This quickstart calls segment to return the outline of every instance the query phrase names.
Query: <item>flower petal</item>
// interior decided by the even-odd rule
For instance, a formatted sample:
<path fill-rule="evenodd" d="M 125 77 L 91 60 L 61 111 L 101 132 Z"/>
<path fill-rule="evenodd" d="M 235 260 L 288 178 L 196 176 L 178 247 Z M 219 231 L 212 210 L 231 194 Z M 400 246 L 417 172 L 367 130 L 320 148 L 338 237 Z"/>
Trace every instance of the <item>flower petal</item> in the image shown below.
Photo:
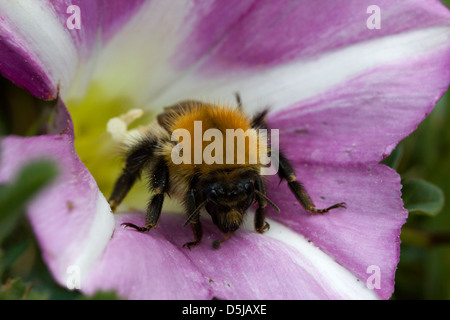
<path fill-rule="evenodd" d="M 131 222 L 139 225 L 145 223 L 145 215 L 141 213 L 116 214 L 116 231 L 99 263 L 81 287 L 88 293 L 92 293 L 99 289 L 117 289 L 119 295 L 132 299 L 235 299 L 363 299 L 375 298 L 373 292 L 368 289 L 351 274 L 299 235 L 273 221 L 268 236 L 258 234 L 254 231 L 242 229 L 235 233 L 217 250 L 212 249 L 212 241 L 223 237 L 207 216 L 202 219 L 204 230 L 204 237 L 200 245 L 189 250 L 181 246 L 193 238 L 191 230 L 182 226 L 185 219 L 182 215 L 163 213 L 156 228 L 147 233 L 141 233 L 118 226 L 123 222 Z M 251 214 L 246 219 L 252 220 Z"/>
<path fill-rule="evenodd" d="M 49 100 L 57 97 L 58 92 L 64 97 L 73 81 L 79 62 L 89 57 L 97 42 L 107 42 L 115 32 L 128 20 L 144 1 L 140 0 L 126 1 L 88 1 L 84 0 L 64 1 L 36 1 L 16 0 L 14 1 L 1 1 L 0 6 L 0 72 L 17 85 L 26 89 L 38 97 Z M 71 11 L 66 12 L 71 4 L 79 6 L 80 12 L 81 28 L 69 30 L 66 23 L 71 15 Z M 89 69 L 82 71 L 89 73 Z M 84 79 L 84 75 L 77 75 Z"/>
<path fill-rule="evenodd" d="M 189 251 L 180 246 L 193 237 L 188 229 L 182 229 L 183 216 L 169 216 L 162 218 L 158 228 L 147 235 L 119 228 L 113 233 L 115 225 L 127 220 L 143 223 L 144 213 L 138 216 L 116 215 L 116 223 L 104 198 L 90 175 L 74 153 L 72 133 L 68 116 L 60 104 L 61 112 L 57 122 L 68 126 L 59 134 L 47 135 L 28 138 L 8 137 L 1 142 L 3 153 L 0 165 L 0 182 L 8 181 L 25 162 L 39 157 L 51 158 L 58 164 L 61 174 L 58 180 L 36 201 L 29 206 L 28 215 L 42 249 L 44 258 L 56 280 L 64 286 L 71 277 L 70 268 L 76 265 L 82 273 L 81 289 L 90 294 L 99 289 L 117 289 L 120 294 L 130 298 L 182 298 L 186 299 L 219 297 L 231 299 L 242 297 L 264 299 L 302 298 L 306 299 L 321 298 L 373 298 L 372 294 L 357 279 L 322 252 L 311 247 L 303 238 L 272 221 L 272 228 L 268 235 L 278 239 L 289 237 L 288 243 L 297 240 L 301 244 L 287 245 L 250 231 L 244 230 L 225 243 L 218 252 L 211 249 L 211 239 L 222 237 L 208 219 L 205 223 L 205 241 L 199 247 Z M 278 261 L 288 261 L 281 267 Z M 235 270 L 246 270 L 242 274 Z M 142 283 L 152 283 L 150 287 Z"/>
<path fill-rule="evenodd" d="M 301 1 L 283 0 L 274 2 L 233 0 L 233 1 L 197 2 L 190 12 L 195 18 L 193 31 L 181 45 L 183 49 L 190 48 L 181 55 L 176 56 L 183 66 L 190 66 L 201 60 L 205 71 L 210 72 L 215 69 L 220 76 L 226 69 L 265 68 L 297 59 L 317 55 L 357 43 L 406 31 L 448 24 L 449 15 L 444 6 L 438 1 L 429 0 L 425 1 L 416 0 L 404 1 L 380 0 L 375 3 L 379 7 L 381 24 L 379 29 L 369 29 L 366 22 L 373 13 L 369 8 L 375 4 L 370 0 L 348 0 L 335 3 L 320 1 Z M 195 46 L 189 45 L 195 42 Z"/>
<path fill-rule="evenodd" d="M 116 290 L 118 295 L 130 299 L 199 299 L 204 298 L 209 294 L 202 284 L 204 280 L 200 273 L 193 267 L 192 263 L 183 251 L 179 250 L 166 238 L 164 225 L 160 224 L 150 233 L 139 233 L 129 228 L 125 229 L 119 224 L 125 221 L 140 224 L 145 223 L 145 213 L 130 215 L 120 213 L 115 215 L 116 221 L 116 229 L 102 257 L 87 279 L 81 283 L 81 290 L 91 295 L 99 289 L 108 290 Z M 183 226 L 179 225 L 180 232 Z"/>
<path fill-rule="evenodd" d="M 366 27 L 367 7 L 371 5 L 370 1 L 346 1 L 324 12 L 321 2 L 297 2 L 284 1 L 285 6 L 266 2 L 198 2 L 180 1 L 175 4 L 170 2 L 147 2 L 140 7 L 140 11 L 119 32 L 115 33 L 106 47 L 99 51 L 92 81 L 101 84 L 100 90 L 111 89 L 118 96 L 127 97 L 135 107 L 146 107 L 152 111 L 188 98 L 234 103 L 234 92 L 240 92 L 246 108 L 250 111 L 270 104 L 273 110 L 282 109 L 294 104 L 303 99 L 313 97 L 382 65 L 411 60 L 431 52 L 448 44 L 450 13 L 437 1 L 421 1 L 413 0 L 405 2 L 383 0 L 380 4 L 383 24 L 381 29 L 372 30 Z"/>
<path fill-rule="evenodd" d="M 332 91 L 340 89 L 348 83 L 361 83 L 358 89 L 376 93 L 380 97 L 384 89 L 393 89 L 391 82 L 399 81 L 399 86 L 406 89 L 406 85 L 416 85 L 425 78 L 437 87 L 437 92 L 443 93 L 448 80 L 448 73 L 442 70 L 448 70 L 449 64 L 448 54 L 449 48 L 450 26 L 439 26 L 371 40 L 312 57 L 304 58 L 267 68 L 263 66 L 259 70 L 232 68 L 224 66 L 221 73 L 210 74 L 201 70 L 200 66 L 191 69 L 166 90 L 161 93 L 153 103 L 155 105 L 169 105 L 184 99 L 207 99 L 211 97 L 220 102 L 235 103 L 234 92 L 240 92 L 246 112 L 253 112 L 267 106 L 274 112 L 301 105 L 305 101 L 325 95 Z M 433 99 L 438 94 L 435 91 L 428 93 Z M 419 86 L 416 91 L 426 94 Z M 365 79 L 372 81 L 365 86 Z M 387 83 L 386 88 L 382 87 L 383 81 Z M 375 88 L 369 87 L 376 84 Z"/>
<path fill-rule="evenodd" d="M 27 213 L 43 253 L 44 259 L 57 282 L 64 286 L 69 275 L 67 269 L 73 265 L 78 267 L 84 272 L 83 277 L 93 267 L 111 237 L 114 227 L 114 220 L 107 202 L 99 190 L 94 180 L 77 156 L 73 146 L 73 135 L 70 125 L 60 134 L 36 136 L 27 138 L 12 136 L 8 136 L 1 140 L 0 181 L 5 182 L 11 180 L 19 169 L 26 163 L 35 159 L 43 158 L 52 160 L 56 163 L 59 173 L 57 180 L 29 205 Z M 64 117 L 59 116 L 61 123 Z"/>
<path fill-rule="evenodd" d="M 382 165 L 329 165 L 305 163 L 294 159 L 297 179 L 302 182 L 315 204 L 319 208 L 325 208 L 339 202 L 346 202 L 347 208 L 335 209 L 326 214 L 316 215 L 305 212 L 284 183 L 279 186 L 279 181 L 275 178 L 271 180 L 267 188 L 269 197 L 276 200 L 276 204 L 280 207 L 281 212 L 277 213 L 270 209 L 270 216 L 274 219 L 281 222 L 309 239 L 316 245 L 350 271 L 362 281 L 366 282 L 371 275 L 369 271 L 372 265 L 378 267 L 380 271 L 380 287 L 375 290 L 380 297 L 385 299 L 390 297 L 394 289 L 394 277 L 399 258 L 400 231 L 407 218 L 407 210 L 403 208 L 401 197 L 401 190 L 400 178 L 394 170 Z"/>
<path fill-rule="evenodd" d="M 398 233 L 407 216 L 400 201 L 399 178 L 391 171 L 375 163 L 418 123 L 448 83 L 448 71 L 439 76 L 437 71 L 448 70 L 449 35 L 448 20 L 448 13 L 438 13 L 435 3 L 426 9 L 411 0 L 405 17 L 415 17 L 414 23 L 407 21 L 398 28 L 391 27 L 377 34 L 385 35 L 416 28 L 430 28 L 362 43 L 348 47 L 352 43 L 374 37 L 374 32 L 366 36 L 364 26 L 353 29 L 348 38 L 345 31 L 332 41 L 300 39 L 301 47 L 296 47 L 297 40 L 281 46 L 286 54 L 280 54 L 269 40 L 269 46 L 260 46 L 254 57 L 266 59 L 260 69 L 251 54 L 255 44 L 249 44 L 244 56 L 236 55 L 232 47 L 222 47 L 230 39 L 244 47 L 239 29 L 227 31 L 234 23 L 229 23 L 221 30 L 214 29 L 214 36 L 209 35 L 203 50 L 207 55 L 202 60 L 196 48 L 183 67 L 176 63 L 170 71 L 161 62 L 167 63 L 180 42 L 163 42 L 158 51 L 152 52 L 157 46 L 144 46 L 140 59 L 150 53 L 149 68 L 143 67 L 139 58 L 124 67 L 126 76 L 116 80 L 117 70 L 103 73 L 111 81 L 106 84 L 128 83 L 121 90 L 129 95 L 141 91 L 140 102 L 158 96 L 154 104 L 161 106 L 181 99 L 213 96 L 228 99 L 234 91 L 239 91 L 252 108 L 261 97 L 275 104 L 276 108 L 293 107 L 289 112 L 274 115 L 270 124 L 274 127 L 292 117 L 301 121 L 303 117 L 313 125 L 326 114 L 324 104 L 330 96 L 337 99 L 335 107 L 338 118 L 344 118 L 353 110 L 348 103 L 360 103 L 372 112 L 378 105 L 369 85 L 374 85 L 379 92 L 392 94 L 384 103 L 392 103 L 394 113 L 406 118 L 404 126 L 381 136 L 380 148 L 366 156 L 370 143 L 354 150 L 343 149 L 349 138 L 336 136 L 336 146 L 328 157 L 323 150 L 316 153 L 306 149 L 307 157 L 296 160 L 297 175 L 305 184 L 318 206 L 326 204 L 319 197 L 325 197 L 326 203 L 346 201 L 349 207 L 323 216 L 311 217 L 306 214 L 293 217 L 288 211 L 300 207 L 286 191 L 273 197 L 281 202 L 282 213 L 277 217 L 296 232 L 301 232 L 350 270 L 361 280 L 367 279 L 367 263 L 381 267 L 382 287 L 376 292 L 383 298 L 389 297 L 393 289 L 393 276 L 398 259 Z M 181 265 L 187 264 L 192 279 L 180 284 L 194 288 L 193 296 L 210 298 L 214 296 L 229 298 L 246 296 L 249 284 L 258 279 L 272 279 L 274 271 L 280 269 L 281 278 L 294 274 L 293 282 L 282 282 L 273 292 L 272 298 L 287 298 L 286 293 L 305 298 L 352 296 L 327 287 L 323 275 L 325 269 L 312 267 L 298 252 L 271 239 L 246 230 L 224 243 L 217 256 L 208 255 L 208 264 L 201 260 L 202 250 L 188 252 L 175 250 L 189 237 L 189 230 L 178 232 L 183 218 L 169 218 L 149 234 L 132 233 L 142 237 L 135 248 L 131 247 L 133 237 L 124 234 L 131 231 L 118 229 L 100 262 L 96 265 L 115 226 L 107 204 L 87 170 L 75 155 L 72 132 L 60 134 L 28 138 L 9 137 L 3 140 L 0 181 L 6 181 L 24 160 L 44 155 L 52 158 L 59 164 L 62 174 L 43 202 L 30 206 L 30 219 L 45 250 L 45 258 L 58 281 L 64 283 L 68 264 L 81 267 L 88 290 L 127 282 L 139 285 L 142 279 L 160 289 L 174 274 L 170 272 L 156 274 L 144 268 L 148 260 L 137 260 L 142 252 L 151 259 L 150 249 L 158 246 L 157 255 L 162 258 L 168 250 Z M 58 32 L 55 65 L 51 65 L 51 52 L 42 45 L 43 36 L 34 36 L 33 30 L 40 23 L 33 19 L 17 33 L 11 27 L 15 20 L 26 21 L 27 13 L 40 11 L 39 5 L 18 2 L 18 6 L 8 7 L 1 19 L 3 47 L 0 56 L 13 59 L 12 50 L 18 45 L 21 59 L 31 57 L 29 65 L 18 59 L 1 71 L 40 97 L 55 97 L 57 89 L 56 82 L 63 71 L 62 87 L 65 91 L 75 72 L 73 59 L 78 59 L 77 43 L 66 31 Z M 114 62 L 136 53 L 140 39 L 139 27 L 157 7 L 174 19 L 161 21 L 155 18 L 143 34 L 164 24 L 166 33 L 177 35 L 182 28 L 182 38 L 197 29 L 195 20 L 217 10 L 186 20 L 189 11 L 171 13 L 171 5 L 153 2 L 142 7 L 140 12 L 98 57 L 104 70 Z M 411 101 L 414 112 L 405 111 L 409 103 L 399 102 L 399 96 L 407 92 L 405 87 L 419 88 L 417 81 L 409 82 L 410 73 L 394 82 L 401 90 L 390 92 L 382 82 L 407 70 L 417 66 L 420 80 L 432 81 L 429 94 L 419 89 L 419 102 Z M 136 272 L 122 278 L 105 276 L 110 261 L 125 268 L 111 271 L 121 273 L 129 266 L 126 261 L 117 261 L 117 255 L 130 246 L 128 257 Z M 270 24 L 265 35 L 278 35 L 295 22 L 287 13 L 287 24 Z M 268 298 L 267 284 L 258 281 L 248 297 Z M 48 33 L 62 19 L 47 12 L 40 16 L 50 19 L 43 29 Z M 151 296 L 156 292 L 130 288 L 123 294 L 134 297 Z M 249 266 L 249 272 L 230 281 L 222 275 L 232 274 L 236 265 L 242 270 Z M 310 132 L 321 139 L 331 136 L 343 128 L 336 126 L 329 133 L 324 129 Z M 399 7 L 386 2 L 387 12 L 391 26 L 398 17 L 392 18 L 394 13 L 400 13 Z M 288 122 L 288 128 L 282 134 L 305 130 L 295 122 Z M 206 233 L 215 239 L 220 236 L 210 224 L 206 224 Z M 262 271 L 250 264 L 262 256 L 274 259 L 262 259 Z M 114 51 L 119 45 L 128 49 L 127 54 L 114 56 Z M 372 137 L 379 133 L 375 125 L 362 132 Z M 427 13 L 424 20 L 410 12 L 418 8 Z M 172 286 L 167 296 L 186 297 Z M 247 20 L 254 23 L 254 30 L 263 23 L 249 14 Z M 18 78 L 17 70 L 28 70 L 32 77 Z M 366 252 L 353 252 L 356 238 Z M 247 245 L 243 257 L 235 254 L 243 243 Z M 278 260 L 287 258 L 294 262 L 280 267 Z M 131 31 L 137 35 L 125 44 L 123 40 Z M 233 69 L 228 63 L 248 67 L 243 71 Z M 387 109 L 383 108 L 375 118 L 382 121 Z M 293 75 L 291 71 L 303 69 L 306 75 Z M 310 108 L 297 108 L 302 98 Z M 395 116 L 382 123 L 398 124 Z M 312 284 L 313 290 L 305 291 L 304 284 Z M 160 33 L 152 36 L 153 41 L 164 37 Z M 283 279 L 276 279 L 269 287 L 278 285 Z M 155 86 L 141 79 L 155 79 Z M 149 93 L 143 90 L 147 85 L 154 87 Z M 345 226 L 335 216 L 344 216 Z M 375 232 L 366 231 L 370 225 L 376 227 Z M 324 52 L 314 60 L 308 56 Z M 330 32 L 336 30 L 327 26 L 322 31 Z M 251 6 L 265 8 L 258 1 Z M 116 217 L 116 224 L 128 216 Z M 245 11 L 250 8 L 243 4 L 238 7 Z M 41 82 L 35 88 L 33 77 Z M 141 272 L 146 276 L 141 279 L 135 278 Z M 161 264 L 152 259 L 155 268 Z M 173 90 L 165 89 L 174 82 Z M 291 140 L 292 149 L 299 147 Z M 49 212 L 57 212 L 56 216 L 45 214 Z M 181 274 L 179 279 L 186 279 L 186 274 Z M 355 132 L 365 128 L 361 124 Z M 348 162 L 362 162 L 352 166 Z M 348 152 L 353 158 L 344 158 Z M 297 94 L 300 86 L 304 93 Z M 376 203 L 375 209 L 367 204 Z M 342 132 L 354 135 L 351 130 Z M 430 63 L 436 57 L 437 64 Z M 363 242 L 367 238 L 374 242 Z M 320 94 L 324 97 L 311 98 Z"/>
<path fill-rule="evenodd" d="M 68 35 L 52 12 L 43 8 L 40 2 L 30 1 L 3 1 L 0 5 L 1 18 L 0 39 L 0 55 L 2 59 L 1 73 L 19 86 L 23 87 L 39 98 L 48 99 L 56 97 L 58 91 L 57 87 L 60 82 L 66 86 L 73 74 L 74 68 L 72 61 L 76 60 L 76 51 Z M 53 39 L 53 45 L 48 45 L 48 38 Z"/>
<path fill-rule="evenodd" d="M 432 110 L 437 101 L 446 90 L 450 81 L 450 59 L 442 59 L 450 55 L 450 45 L 442 51 L 439 50 L 425 58 L 421 58 L 379 67 L 373 71 L 367 72 L 313 98 L 297 103 L 291 108 L 273 114 L 269 119 L 270 128 L 280 128 L 280 139 L 282 146 L 301 145 L 302 152 L 296 152 L 295 157 L 306 162 L 337 163 L 356 163 L 379 162 L 389 155 L 398 142 L 415 130 L 417 126 Z"/>
<path fill-rule="evenodd" d="M 78 6 L 80 11 L 81 25 L 79 29 L 69 31 L 70 34 L 78 49 L 86 53 L 93 49 L 97 42 L 103 45 L 109 41 L 111 37 L 129 21 L 145 2 L 145 0 L 131 0 L 127 1 L 115 0 L 98 0 L 94 1 L 86 0 L 71 0 L 69 1 L 52 1 L 47 4 L 53 7 L 49 9 L 54 11 L 61 24 L 65 27 L 69 17 L 73 14 L 73 10 L 67 10 L 71 6 Z"/>
<path fill-rule="evenodd" d="M 139 10 L 127 24 L 112 36 L 107 45 L 98 52 L 97 61 L 91 80 L 102 87 L 98 90 L 114 93 L 114 97 L 124 97 L 130 100 L 132 105 L 138 107 L 151 102 L 151 98 L 157 95 L 181 75 L 178 71 L 174 72 L 168 67 L 171 54 L 175 52 L 177 43 L 182 39 L 187 30 L 184 20 L 189 13 L 191 1 L 145 1 Z M 70 97 L 76 98 L 83 92 L 73 92 Z"/>

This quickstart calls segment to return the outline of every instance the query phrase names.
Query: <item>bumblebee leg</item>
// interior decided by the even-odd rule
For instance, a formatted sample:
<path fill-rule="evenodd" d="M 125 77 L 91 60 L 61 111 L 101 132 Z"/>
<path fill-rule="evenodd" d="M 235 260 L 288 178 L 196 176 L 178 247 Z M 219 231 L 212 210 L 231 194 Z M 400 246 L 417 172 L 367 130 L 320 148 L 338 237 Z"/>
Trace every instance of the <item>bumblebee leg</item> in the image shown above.
<path fill-rule="evenodd" d="M 198 245 L 201 241 L 203 233 L 202 226 L 200 221 L 200 217 L 198 214 L 197 216 L 193 218 L 190 222 L 191 227 L 195 238 L 195 241 L 185 243 L 182 247 L 186 247 L 189 249 L 194 246 Z M 185 199 L 186 209 L 187 215 L 190 216 L 196 209 L 195 189 L 191 188 L 188 192 Z M 194 181 L 193 181 L 192 185 L 196 182 Z"/>
<path fill-rule="evenodd" d="M 195 241 L 185 243 L 183 246 L 189 249 L 192 247 L 197 246 L 201 241 L 203 233 L 202 228 L 201 222 L 198 219 L 197 221 L 193 220 L 191 222 L 191 226 L 195 239 Z"/>
<path fill-rule="evenodd" d="M 122 201 L 135 182 L 140 176 L 143 168 L 149 159 L 153 154 L 154 149 L 156 145 L 156 141 L 143 141 L 129 152 L 126 160 L 126 164 L 120 176 L 116 181 L 111 195 L 108 201 L 110 205 L 113 212 L 115 211 L 117 207 Z"/>
<path fill-rule="evenodd" d="M 162 158 L 156 165 L 152 175 L 151 184 L 152 189 L 155 194 L 152 198 L 147 208 L 146 223 L 144 227 L 140 227 L 135 225 L 131 223 L 123 223 L 121 224 L 127 227 L 131 227 L 141 232 L 149 231 L 149 230 L 157 225 L 161 212 L 164 199 L 164 193 L 168 191 L 169 187 L 169 181 L 168 168 L 166 162 Z"/>
<path fill-rule="evenodd" d="M 265 209 L 267 205 L 267 202 L 265 198 L 260 196 L 256 193 L 256 198 L 258 205 L 258 207 L 255 214 L 254 222 L 255 226 L 255 230 L 260 233 L 264 233 L 266 231 L 270 228 L 270 224 L 265 221 Z M 263 182 L 258 174 L 255 177 L 255 189 L 259 191 L 261 193 L 265 195 L 265 188 Z"/>
<path fill-rule="evenodd" d="M 149 231 L 151 228 L 155 227 L 158 221 L 161 212 L 162 206 L 164 199 L 164 194 L 160 193 L 159 194 L 155 194 L 152 198 L 149 206 L 148 207 L 147 212 L 146 223 L 144 227 L 140 227 L 134 224 L 126 222 L 121 224 L 124 226 L 127 227 L 131 227 L 141 232 Z"/>
<path fill-rule="evenodd" d="M 329 207 L 325 209 L 317 209 L 309 196 L 307 192 L 300 182 L 296 181 L 295 173 L 291 165 L 288 160 L 280 150 L 279 155 L 279 167 L 278 174 L 281 179 L 287 180 L 289 187 L 297 199 L 304 209 L 310 212 L 315 213 L 322 214 L 327 212 L 332 209 L 338 208 L 340 207 L 345 208 L 345 202 L 338 203 Z M 267 129 L 267 124 L 265 120 L 266 115 L 268 112 L 267 108 L 254 116 L 251 124 L 253 128 L 258 128 Z"/>
<path fill-rule="evenodd" d="M 300 182 L 296 181 L 295 173 L 291 165 L 285 156 L 280 152 L 279 155 L 279 169 L 278 174 L 281 179 L 285 179 L 288 183 L 290 189 L 296 198 L 305 210 L 317 214 L 322 214 L 339 207 L 345 208 L 345 203 L 343 202 L 335 204 L 327 208 L 323 209 L 317 209 L 311 199 L 306 190 Z"/>

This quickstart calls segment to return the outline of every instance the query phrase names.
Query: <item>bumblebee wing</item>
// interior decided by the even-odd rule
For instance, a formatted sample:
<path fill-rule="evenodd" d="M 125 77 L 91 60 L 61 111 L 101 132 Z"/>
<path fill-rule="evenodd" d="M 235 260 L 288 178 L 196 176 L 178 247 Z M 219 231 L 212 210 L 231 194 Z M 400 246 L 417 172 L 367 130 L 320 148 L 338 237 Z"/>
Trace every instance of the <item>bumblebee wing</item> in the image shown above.
<path fill-rule="evenodd" d="M 157 116 L 157 121 L 167 132 L 171 133 L 170 129 L 173 123 L 177 117 L 185 113 L 190 111 L 192 107 L 196 106 L 201 105 L 201 102 L 194 100 L 185 100 L 171 106 L 164 107 L 163 112 Z"/>

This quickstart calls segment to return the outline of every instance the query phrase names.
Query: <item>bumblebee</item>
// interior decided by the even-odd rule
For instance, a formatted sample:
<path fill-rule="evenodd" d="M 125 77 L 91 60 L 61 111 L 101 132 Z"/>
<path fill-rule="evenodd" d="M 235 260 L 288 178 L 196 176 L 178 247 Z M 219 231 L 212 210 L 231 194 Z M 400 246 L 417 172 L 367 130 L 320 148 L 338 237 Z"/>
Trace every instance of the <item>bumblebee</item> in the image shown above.
<path fill-rule="evenodd" d="M 255 230 L 262 234 L 271 227 L 265 220 L 265 212 L 267 205 L 271 205 L 275 210 L 279 211 L 278 207 L 266 196 L 265 185 L 261 172 L 263 165 L 260 161 L 250 161 L 252 157 L 258 159 L 263 155 L 270 155 L 271 149 L 269 144 L 260 143 L 260 139 L 250 139 L 250 137 L 260 138 L 259 129 L 268 129 L 265 119 L 268 109 L 264 110 L 251 117 L 243 112 L 240 98 L 237 94 L 237 107 L 187 100 L 166 108 L 139 138 L 127 147 L 126 154 L 125 167 L 115 183 L 109 202 L 113 213 L 142 173 L 147 172 L 150 190 L 153 195 L 147 207 L 145 227 L 126 222 L 121 225 L 133 228 L 140 232 L 146 232 L 157 226 L 165 196 L 172 196 L 181 201 L 184 206 L 187 219 L 184 226 L 191 225 L 195 241 L 185 243 L 184 247 L 190 248 L 199 244 L 202 238 L 201 212 L 206 211 L 211 217 L 213 222 L 226 236 L 213 242 L 213 248 L 218 248 L 242 223 L 246 212 L 252 204 L 256 204 L 254 223 Z M 317 214 L 322 214 L 339 207 L 345 207 L 345 203 L 338 203 L 324 209 L 317 209 L 304 187 L 296 178 L 293 168 L 282 152 L 278 150 L 278 175 L 281 180 L 286 180 L 291 191 L 305 210 Z M 198 157 L 199 153 L 205 154 L 209 144 L 202 139 L 199 147 L 198 136 L 203 137 L 207 131 L 212 129 L 217 133 L 226 134 L 230 129 L 250 132 L 248 143 L 243 149 L 227 148 L 226 143 L 212 153 L 216 161 Z M 180 131 L 190 133 L 190 137 L 174 135 Z M 174 154 L 190 161 L 174 161 Z M 243 154 L 246 161 L 235 161 Z M 195 132 L 199 123 L 201 124 L 200 132 Z"/>

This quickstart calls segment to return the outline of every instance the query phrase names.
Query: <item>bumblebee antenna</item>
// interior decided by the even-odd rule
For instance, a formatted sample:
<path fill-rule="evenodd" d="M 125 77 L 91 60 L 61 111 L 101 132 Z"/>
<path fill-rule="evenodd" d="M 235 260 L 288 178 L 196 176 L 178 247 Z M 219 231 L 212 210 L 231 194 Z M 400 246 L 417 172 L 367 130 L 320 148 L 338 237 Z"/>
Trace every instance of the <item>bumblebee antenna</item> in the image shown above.
<path fill-rule="evenodd" d="M 267 196 L 263 193 L 257 190 L 255 190 L 255 193 L 259 196 L 263 198 L 272 206 L 275 211 L 280 212 L 280 210 Z"/>
<path fill-rule="evenodd" d="M 242 110 L 242 105 L 241 98 L 239 92 L 236 92 L 234 93 L 236 100 L 239 110 Z"/>
<path fill-rule="evenodd" d="M 211 201 L 208 199 L 203 202 L 192 212 L 183 225 L 185 227 L 189 224 L 194 217 L 198 216 L 201 209 L 205 206 L 208 201 Z"/>

